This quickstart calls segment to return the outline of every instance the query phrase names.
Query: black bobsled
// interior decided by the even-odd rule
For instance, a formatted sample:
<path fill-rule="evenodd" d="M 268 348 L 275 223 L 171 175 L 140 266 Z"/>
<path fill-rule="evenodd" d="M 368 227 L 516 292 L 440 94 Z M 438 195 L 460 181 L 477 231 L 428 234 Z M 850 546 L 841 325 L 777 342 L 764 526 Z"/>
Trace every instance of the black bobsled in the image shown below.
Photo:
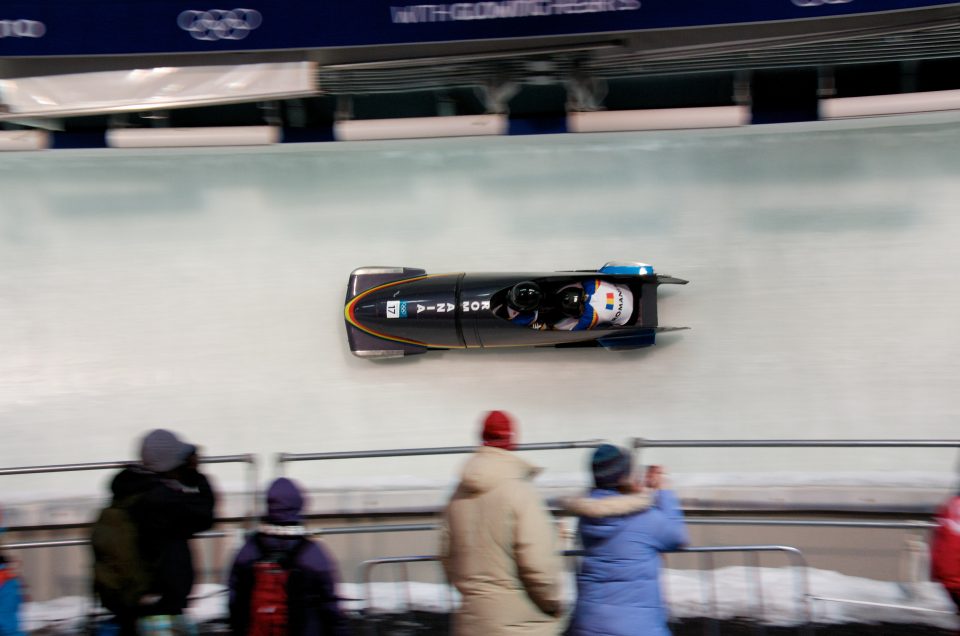
<path fill-rule="evenodd" d="M 651 266 L 641 263 L 614 263 L 595 270 L 542 273 L 468 273 L 428 274 L 422 269 L 399 267 L 361 267 L 350 274 L 344 312 L 350 350 L 357 356 L 374 358 L 395 357 L 423 353 L 432 349 L 470 349 L 516 347 L 604 347 L 611 350 L 633 349 L 654 345 L 657 333 L 685 328 L 658 326 L 657 289 L 660 284 L 687 284 L 686 280 L 656 274 Z M 600 314 L 604 312 L 604 302 L 610 318 L 624 324 L 598 321 L 596 317 L 573 328 L 557 326 L 556 297 L 570 287 L 593 290 L 598 297 Z M 508 297 L 518 283 L 532 284 L 544 294 L 536 314 L 518 315 Z M 623 307 L 625 297 L 629 306 Z"/>

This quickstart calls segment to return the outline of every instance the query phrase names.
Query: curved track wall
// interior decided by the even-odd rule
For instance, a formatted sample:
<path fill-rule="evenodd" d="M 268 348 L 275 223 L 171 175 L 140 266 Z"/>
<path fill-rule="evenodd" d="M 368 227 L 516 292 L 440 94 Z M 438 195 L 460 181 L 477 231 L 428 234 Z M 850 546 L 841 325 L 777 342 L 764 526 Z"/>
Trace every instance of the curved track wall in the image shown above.
<path fill-rule="evenodd" d="M 341 450 L 472 444 L 480 411 L 503 407 L 519 416 L 523 442 L 598 438 L 955 437 L 960 406 L 958 391 L 960 232 L 960 131 L 954 123 L 900 124 L 866 129 L 839 123 L 735 130 L 331 144 L 244 150 L 76 151 L 0 155 L 0 417 L 5 424 L 0 466 L 115 459 L 134 455 L 133 440 L 148 427 L 170 426 L 214 453 Z M 661 289 L 660 324 L 692 326 L 643 351 L 541 350 L 442 352 L 390 364 L 352 358 L 346 344 L 341 310 L 348 273 L 360 265 L 408 265 L 432 271 L 589 269 L 614 258 L 643 260 L 692 283 Z M 848 451 L 668 452 L 653 456 L 684 472 L 762 470 L 951 470 L 952 453 Z M 387 461 L 360 471 L 365 475 L 396 473 L 447 479 L 462 457 Z M 578 471 L 586 452 L 539 457 L 555 472 Z M 298 468 L 297 474 L 354 475 L 357 469 L 331 465 Z"/>

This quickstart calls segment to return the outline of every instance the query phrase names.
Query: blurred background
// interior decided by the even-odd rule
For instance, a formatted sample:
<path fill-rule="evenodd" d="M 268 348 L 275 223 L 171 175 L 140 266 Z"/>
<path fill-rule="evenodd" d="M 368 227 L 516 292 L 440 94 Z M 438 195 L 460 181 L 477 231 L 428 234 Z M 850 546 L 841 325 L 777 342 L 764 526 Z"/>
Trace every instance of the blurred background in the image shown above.
<path fill-rule="evenodd" d="M 141 434 L 157 426 L 176 430 L 210 456 L 241 456 L 248 466 L 212 465 L 226 528 L 241 527 L 256 510 L 251 501 L 268 478 L 284 472 L 311 489 L 316 524 L 433 522 L 465 457 L 459 454 L 283 463 L 280 454 L 472 446 L 484 411 L 498 407 L 518 417 L 521 442 L 672 440 L 943 440 L 939 446 L 645 448 L 637 461 L 666 464 L 689 513 L 923 523 L 957 483 L 957 392 L 960 253 L 957 249 L 960 149 L 960 3 L 889 0 L 883 3 L 752 1 L 725 8 L 708 2 L 491 2 L 426 5 L 312 6 L 277 0 L 218 10 L 171 1 L 133 7 L 106 0 L 96 4 L 12 2 L 0 9 L 0 108 L 0 251 L 0 478 L 8 542 L 79 536 L 106 495 L 110 469 L 50 473 L 16 469 L 135 459 Z M 416 267 L 432 272 L 592 270 L 611 260 L 642 260 L 691 284 L 660 289 L 660 323 L 692 329 L 661 336 L 655 347 L 637 351 L 574 350 L 448 351 L 383 363 L 354 358 L 347 345 L 342 312 L 348 274 L 367 264 Z M 923 532 L 893 525 L 865 539 L 858 529 L 751 531 L 756 541 L 793 540 L 821 567 L 901 583 L 921 576 Z M 545 498 L 576 491 L 586 484 L 588 449 L 537 451 Z M 85 586 L 82 549 L 58 580 L 44 574 L 59 547 L 21 552 L 40 599 L 77 593 Z M 430 531 L 403 537 L 338 539 L 350 574 L 366 557 L 434 550 Z M 742 540 L 746 531 L 703 525 L 700 543 Z M 215 581 L 231 543 L 220 544 L 205 566 Z"/>

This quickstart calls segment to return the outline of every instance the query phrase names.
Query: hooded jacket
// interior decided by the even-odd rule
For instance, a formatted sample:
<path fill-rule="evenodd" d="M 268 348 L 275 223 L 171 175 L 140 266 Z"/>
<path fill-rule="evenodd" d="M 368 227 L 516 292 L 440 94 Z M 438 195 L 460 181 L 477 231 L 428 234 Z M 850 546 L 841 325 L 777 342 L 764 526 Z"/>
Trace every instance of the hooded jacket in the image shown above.
<path fill-rule="evenodd" d="M 155 569 L 152 592 L 159 600 L 142 608 L 139 615 L 156 615 L 181 614 L 188 603 L 188 597 L 194 582 L 194 567 L 188 541 L 195 534 L 208 529 L 213 525 L 215 500 L 210 484 L 204 475 L 194 470 L 182 470 L 181 481 L 170 479 L 135 466 L 123 470 L 113 480 L 111 488 L 115 502 L 137 497 L 130 507 L 130 513 L 137 526 L 140 551 L 145 562 L 153 565 Z"/>
<path fill-rule="evenodd" d="M 590 500 L 568 502 L 567 509 L 580 515 L 579 536 L 585 552 L 577 578 L 578 598 L 571 622 L 570 634 L 577 636 L 595 635 L 614 636 L 663 636 L 669 633 L 660 591 L 659 572 L 661 565 L 660 552 L 675 550 L 689 541 L 677 497 L 671 491 L 659 490 L 651 499 L 646 495 L 621 495 L 615 491 L 596 489 L 590 494 Z"/>
<path fill-rule="evenodd" d="M 934 531 L 931 543 L 931 562 L 933 578 L 954 594 L 960 594 L 960 494 L 953 497 L 940 508 L 936 516 L 938 526 Z"/>
<path fill-rule="evenodd" d="M 254 564 L 267 555 L 292 555 L 287 588 L 289 629 L 287 633 L 291 636 L 325 636 L 346 634 L 346 621 L 341 611 L 336 591 L 338 576 L 336 563 L 323 546 L 308 539 L 307 529 L 302 525 L 301 513 L 305 499 L 296 484 L 284 477 L 274 481 L 267 493 L 268 514 L 256 533 L 248 539 L 237 555 L 231 570 L 229 585 L 229 603 L 231 630 L 235 636 L 246 636 L 250 626 L 251 598 L 254 585 Z"/>
<path fill-rule="evenodd" d="M 20 626 L 19 614 L 22 601 L 20 582 L 12 566 L 0 554 L 0 636 L 24 636 Z"/>
<path fill-rule="evenodd" d="M 531 482 L 539 470 L 510 451 L 492 447 L 480 447 L 465 465 L 460 483 L 445 510 L 441 532 L 441 560 L 448 579 L 462 595 L 462 602 L 454 620 L 454 633 L 458 636 L 492 636 L 515 634 L 546 635 L 559 633 L 561 563 L 555 551 L 555 535 L 551 517 Z"/>

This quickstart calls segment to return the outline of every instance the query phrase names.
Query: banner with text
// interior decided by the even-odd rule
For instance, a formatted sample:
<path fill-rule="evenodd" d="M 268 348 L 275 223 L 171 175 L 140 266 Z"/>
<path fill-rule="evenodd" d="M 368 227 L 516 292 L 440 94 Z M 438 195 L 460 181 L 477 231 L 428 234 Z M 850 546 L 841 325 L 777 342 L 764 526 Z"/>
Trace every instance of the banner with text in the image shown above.
<path fill-rule="evenodd" d="M 233 0 L 236 6 L 211 0 L 42 0 L 29 2 L 10 0 L 0 3 L 0 56 L 98 55 L 253 50 L 270 50 L 497 39 L 634 31 L 654 29 L 792 20 L 895 11 L 960 4 L 949 0 L 736 0 L 728 3 L 717 0 L 498 0 L 439 3 L 418 3 L 413 0 Z"/>

